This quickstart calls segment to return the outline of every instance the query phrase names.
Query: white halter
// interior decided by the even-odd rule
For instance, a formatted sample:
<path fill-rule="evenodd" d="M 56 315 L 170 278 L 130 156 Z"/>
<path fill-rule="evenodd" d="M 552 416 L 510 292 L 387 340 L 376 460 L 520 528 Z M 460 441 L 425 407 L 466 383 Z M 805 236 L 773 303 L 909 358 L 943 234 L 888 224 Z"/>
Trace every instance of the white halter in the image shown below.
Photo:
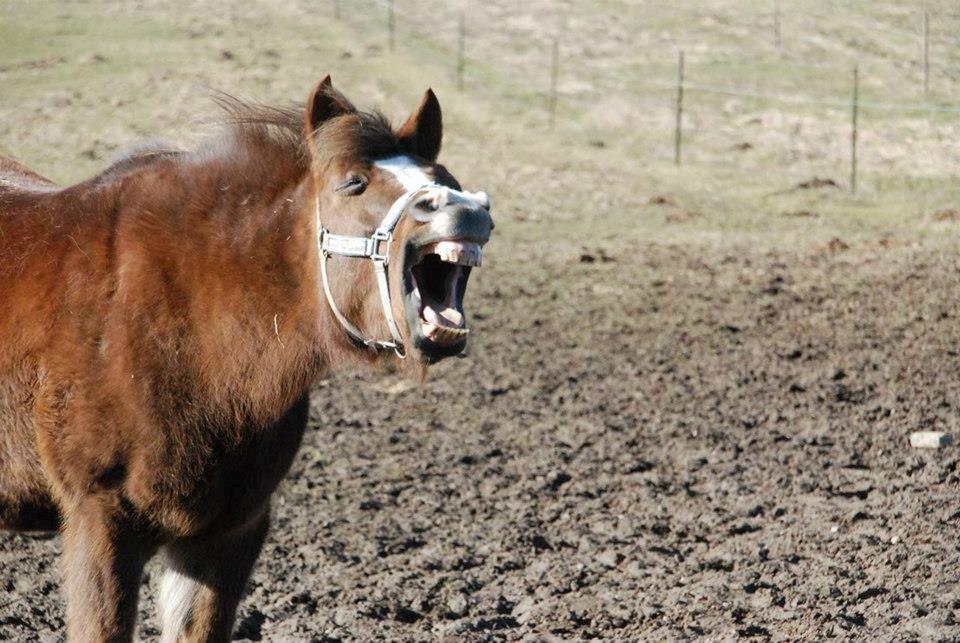
<path fill-rule="evenodd" d="M 389 262 L 389 249 L 395 229 L 411 202 L 425 190 L 439 189 L 458 192 L 428 179 L 421 171 L 410 171 L 406 157 L 395 157 L 375 163 L 380 167 L 389 171 L 401 182 L 406 190 L 392 205 L 378 227 L 370 237 L 364 237 L 334 234 L 324 228 L 320 219 L 319 196 L 316 203 L 319 248 L 321 253 L 321 275 L 326 298 L 334 315 L 352 340 L 359 345 L 377 350 L 392 350 L 402 359 L 406 353 L 391 305 L 387 269 Z M 330 286 L 326 263 L 330 255 L 369 259 L 373 262 L 383 311 L 392 339 L 388 341 L 366 338 L 357 326 L 348 320 L 335 303 Z"/>
<path fill-rule="evenodd" d="M 320 224 L 319 196 L 317 200 L 317 213 L 319 236 L 318 240 L 321 253 L 321 275 L 326 298 L 334 315 L 353 341 L 363 346 L 377 350 L 392 349 L 402 359 L 406 355 L 391 305 L 387 269 L 389 262 L 389 249 L 393 236 L 393 232 L 410 202 L 425 188 L 432 187 L 431 183 L 406 192 L 394 202 L 380 225 L 370 237 L 363 237 L 332 234 Z M 329 256 L 335 255 L 358 258 L 367 258 L 373 261 L 382 307 L 392 339 L 388 341 L 369 339 L 341 312 L 334 300 L 329 282 L 327 263 Z"/>

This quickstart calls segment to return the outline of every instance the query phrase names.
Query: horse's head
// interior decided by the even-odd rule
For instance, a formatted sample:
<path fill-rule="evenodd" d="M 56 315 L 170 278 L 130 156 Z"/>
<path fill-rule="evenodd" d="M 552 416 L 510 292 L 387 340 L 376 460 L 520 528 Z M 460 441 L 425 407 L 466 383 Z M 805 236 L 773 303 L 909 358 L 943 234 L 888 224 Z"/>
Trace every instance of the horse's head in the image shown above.
<path fill-rule="evenodd" d="M 414 112 L 398 130 L 393 130 L 381 116 L 359 111 L 332 86 L 328 75 L 315 89 L 308 100 L 305 118 L 320 223 L 321 265 L 336 262 L 335 271 L 323 272 L 325 295 L 337 319 L 355 342 L 382 349 L 393 348 L 400 356 L 412 352 L 427 363 L 463 352 L 469 335 L 463 303 L 469 272 L 481 263 L 482 249 L 494 227 L 487 194 L 463 191 L 455 178 L 437 161 L 442 139 L 441 107 L 429 89 Z"/>

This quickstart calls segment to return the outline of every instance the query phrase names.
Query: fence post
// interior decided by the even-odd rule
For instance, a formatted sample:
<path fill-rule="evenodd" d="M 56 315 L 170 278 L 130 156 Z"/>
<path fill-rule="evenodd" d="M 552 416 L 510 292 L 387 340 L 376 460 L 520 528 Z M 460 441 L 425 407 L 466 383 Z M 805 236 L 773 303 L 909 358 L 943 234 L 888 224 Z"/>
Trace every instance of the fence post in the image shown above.
<path fill-rule="evenodd" d="M 774 0 L 774 17 L 773 21 L 774 37 L 774 42 L 775 46 L 778 50 L 782 49 L 781 18 L 781 4 L 780 0 Z"/>
<path fill-rule="evenodd" d="M 395 0 L 388 0 L 388 13 L 387 17 L 388 25 L 388 33 L 389 51 L 395 51 L 395 31 L 396 27 L 395 18 Z"/>
<path fill-rule="evenodd" d="M 683 108 L 684 86 L 684 52 L 680 49 L 678 60 L 677 82 L 676 111 L 674 153 L 675 164 L 679 166 L 681 163 L 682 139 L 682 122 Z"/>
<path fill-rule="evenodd" d="M 851 150 L 850 189 L 852 194 L 856 194 L 857 188 L 857 168 L 858 122 L 859 100 L 859 65 L 856 65 L 853 70 L 853 82 L 851 108 Z"/>
<path fill-rule="evenodd" d="M 458 51 L 457 70 L 457 88 L 461 93 L 464 89 L 465 53 L 466 27 L 465 10 L 461 10 L 459 17 Z"/>
<path fill-rule="evenodd" d="M 551 67 L 550 88 L 549 111 L 549 127 L 552 131 L 555 126 L 557 102 L 557 90 L 559 71 L 559 43 L 557 38 L 554 38 L 552 45 L 552 56 Z"/>
<path fill-rule="evenodd" d="M 341 9 L 340 0 L 332 0 L 333 4 L 334 18 L 339 21 L 341 17 Z"/>
<path fill-rule="evenodd" d="M 929 13 L 925 8 L 923 15 L 923 51 L 924 95 L 925 99 L 929 99 L 929 74 L 930 70 L 929 65 Z"/>

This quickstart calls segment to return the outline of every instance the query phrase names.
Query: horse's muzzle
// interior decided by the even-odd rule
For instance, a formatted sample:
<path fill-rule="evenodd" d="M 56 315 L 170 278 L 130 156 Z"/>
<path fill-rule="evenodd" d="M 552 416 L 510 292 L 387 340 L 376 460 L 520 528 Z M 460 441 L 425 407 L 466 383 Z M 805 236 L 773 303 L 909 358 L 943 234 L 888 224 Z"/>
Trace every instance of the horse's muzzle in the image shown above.
<path fill-rule="evenodd" d="M 489 209 L 489 200 L 484 193 L 460 193 L 441 189 L 430 192 L 413 205 L 413 217 L 422 225 L 408 238 L 404 275 L 404 297 L 406 317 L 412 342 L 426 361 L 431 362 L 464 352 L 469 334 L 462 302 L 471 269 L 481 265 L 484 245 L 489 239 L 494 225 Z"/>
<path fill-rule="evenodd" d="M 415 220 L 426 225 L 424 230 L 417 235 L 417 242 L 420 246 L 445 240 L 461 240 L 473 242 L 482 245 L 488 241 L 495 226 L 490 211 L 489 197 L 484 193 L 455 192 L 443 188 L 430 191 L 413 205 L 412 214 Z"/>

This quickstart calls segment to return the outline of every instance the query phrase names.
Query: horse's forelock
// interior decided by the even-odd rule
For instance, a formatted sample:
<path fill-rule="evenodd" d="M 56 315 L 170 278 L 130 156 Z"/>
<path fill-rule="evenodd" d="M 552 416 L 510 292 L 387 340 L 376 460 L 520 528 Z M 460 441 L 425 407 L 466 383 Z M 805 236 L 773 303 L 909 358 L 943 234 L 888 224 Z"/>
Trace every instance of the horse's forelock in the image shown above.
<path fill-rule="evenodd" d="M 322 168 L 335 158 L 369 160 L 397 154 L 402 149 L 397 135 L 387 118 L 378 111 L 352 111 L 327 121 L 312 134 L 312 141 L 307 141 L 304 129 L 303 107 L 299 105 L 277 106 L 245 101 L 227 94 L 219 93 L 213 99 L 226 114 L 230 147 L 221 147 L 221 154 L 228 154 L 231 149 L 240 156 L 249 158 L 249 152 L 258 155 L 265 153 L 277 154 L 294 160 L 305 168 L 309 161 L 311 144 L 317 168 Z"/>
<path fill-rule="evenodd" d="M 328 120 L 313 133 L 314 156 L 318 167 L 323 168 L 333 159 L 340 158 L 363 160 L 370 160 L 394 155 L 400 152 L 400 142 L 393 128 L 384 115 L 377 111 L 367 112 L 356 111 Z"/>

